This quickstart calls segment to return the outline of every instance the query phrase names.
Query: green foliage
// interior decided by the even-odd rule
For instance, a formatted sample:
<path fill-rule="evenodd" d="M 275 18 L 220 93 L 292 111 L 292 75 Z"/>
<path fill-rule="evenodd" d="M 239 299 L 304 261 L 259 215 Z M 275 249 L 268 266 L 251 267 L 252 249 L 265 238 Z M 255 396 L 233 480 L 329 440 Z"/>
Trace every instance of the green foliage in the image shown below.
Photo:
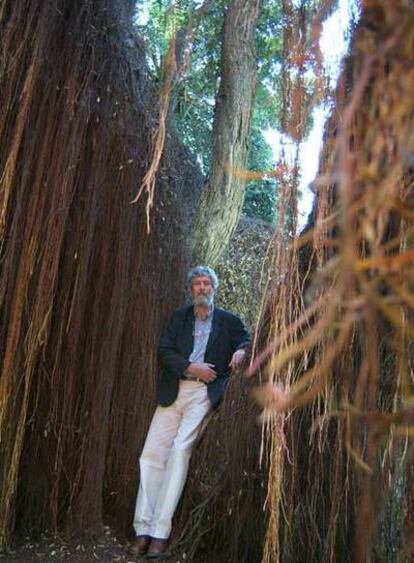
<path fill-rule="evenodd" d="M 276 220 L 276 210 L 277 196 L 276 181 L 270 178 L 268 179 L 255 180 L 247 182 L 243 211 L 248 217 L 258 217 L 274 225 Z M 251 148 L 249 153 L 248 170 L 255 171 L 265 172 L 270 170 L 274 165 L 273 163 L 272 150 L 265 140 L 258 126 L 255 122 L 253 125 L 251 139 Z"/>
<path fill-rule="evenodd" d="M 179 134 L 199 160 L 203 172 L 207 174 L 210 166 L 212 122 L 220 72 L 220 62 L 224 15 L 226 0 L 216 0 L 208 5 L 208 9 L 201 14 L 198 10 L 203 2 L 187 0 L 147 0 L 140 5 L 142 11 L 146 5 L 148 12 L 148 23 L 139 27 L 139 31 L 146 41 L 148 61 L 154 82 L 160 84 L 163 64 L 173 32 L 179 28 L 189 29 L 190 18 L 193 26 L 188 47 L 191 51 L 190 65 L 174 89 L 175 117 L 174 124 Z M 257 90 L 253 112 L 253 123 L 250 145 L 249 170 L 270 170 L 274 165 L 271 148 L 266 144 L 261 131 L 270 127 L 276 128 L 279 122 L 281 34 L 281 0 L 264 0 L 258 27 L 256 44 L 258 63 Z M 247 184 L 244 212 L 250 216 L 259 217 L 273 223 L 276 197 L 274 180 L 257 180 Z"/>
<path fill-rule="evenodd" d="M 276 192 L 276 183 L 268 180 L 262 180 L 259 182 L 249 183 L 246 189 L 246 193 L 243 207 L 243 211 L 247 216 L 259 218 L 275 226 L 276 220 L 276 205 L 277 201 Z"/>
<path fill-rule="evenodd" d="M 223 28 L 223 0 L 213 2 L 213 7 L 197 22 L 192 34 L 191 49 L 191 62 L 185 80 L 180 81 L 177 90 L 176 118 L 175 122 L 177 129 L 193 152 L 198 156 L 203 172 L 207 173 L 210 166 L 211 140 L 211 135 L 216 93 L 217 93 L 220 70 L 221 44 Z"/>

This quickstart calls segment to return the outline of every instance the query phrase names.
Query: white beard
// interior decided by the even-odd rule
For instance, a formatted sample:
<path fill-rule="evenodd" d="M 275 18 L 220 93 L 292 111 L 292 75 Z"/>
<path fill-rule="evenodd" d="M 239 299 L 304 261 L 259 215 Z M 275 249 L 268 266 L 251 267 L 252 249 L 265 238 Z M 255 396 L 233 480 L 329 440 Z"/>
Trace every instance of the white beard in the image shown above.
<path fill-rule="evenodd" d="M 214 298 L 214 293 L 209 294 L 211 295 L 199 295 L 193 298 L 193 305 L 196 306 L 200 306 L 209 307 L 213 304 Z"/>

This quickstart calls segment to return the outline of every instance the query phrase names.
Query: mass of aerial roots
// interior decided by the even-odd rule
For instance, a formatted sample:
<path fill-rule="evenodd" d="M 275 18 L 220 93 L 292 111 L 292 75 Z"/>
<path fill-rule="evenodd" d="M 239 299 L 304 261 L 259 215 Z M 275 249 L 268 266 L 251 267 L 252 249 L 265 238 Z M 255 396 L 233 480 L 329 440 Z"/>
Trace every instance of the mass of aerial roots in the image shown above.
<path fill-rule="evenodd" d="M 184 182 L 179 163 L 181 156 L 166 146 L 161 169 L 170 182 L 160 179 L 154 205 L 152 237 L 146 235 L 146 219 L 143 207 L 130 204 L 144 178 L 157 118 L 145 84 L 145 73 L 136 43 L 132 53 L 129 26 L 133 13 L 133 2 L 120 0 L 59 0 L 40 2 L 29 0 L 5 0 L 0 3 L 0 381 L 0 547 L 9 543 L 14 529 L 32 531 L 40 530 L 98 532 L 112 513 L 125 528 L 131 522 L 137 483 L 137 461 L 155 399 L 157 342 L 163 317 L 181 301 L 181 281 L 186 267 L 182 231 L 185 221 L 170 192 L 180 198 Z M 175 237 L 165 235 L 173 230 Z"/>
<path fill-rule="evenodd" d="M 411 2 L 362 2 L 361 20 L 356 30 L 335 99 L 335 108 L 328 126 L 320 169 L 315 182 L 316 201 L 311 228 L 288 248 L 277 236 L 274 284 L 267 345 L 257 354 L 250 369 L 252 375 L 259 367 L 267 383 L 255 393 L 264 407 L 263 419 L 272 436 L 268 498 L 278 516 L 269 522 L 267 560 L 296 561 L 301 549 L 311 561 L 367 561 L 372 553 L 388 561 L 400 550 L 400 561 L 409 560 L 413 550 L 410 530 L 410 499 L 412 452 L 411 436 L 414 420 L 412 357 L 413 317 L 413 233 L 414 203 L 413 160 L 414 148 L 412 99 L 414 92 L 414 8 Z M 277 434 L 283 435 L 281 442 L 274 439 Z"/>

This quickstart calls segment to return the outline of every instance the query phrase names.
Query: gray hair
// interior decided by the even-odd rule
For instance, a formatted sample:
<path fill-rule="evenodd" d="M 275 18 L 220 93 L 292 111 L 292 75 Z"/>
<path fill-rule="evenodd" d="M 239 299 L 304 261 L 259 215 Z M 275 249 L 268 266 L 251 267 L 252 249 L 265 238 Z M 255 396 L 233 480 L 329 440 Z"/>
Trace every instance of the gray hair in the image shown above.
<path fill-rule="evenodd" d="M 207 266 L 201 265 L 193 268 L 188 272 L 186 279 L 186 293 L 188 297 L 191 293 L 191 283 L 194 278 L 199 277 L 208 276 L 210 279 L 215 293 L 219 285 L 219 281 L 217 275 L 213 269 Z"/>

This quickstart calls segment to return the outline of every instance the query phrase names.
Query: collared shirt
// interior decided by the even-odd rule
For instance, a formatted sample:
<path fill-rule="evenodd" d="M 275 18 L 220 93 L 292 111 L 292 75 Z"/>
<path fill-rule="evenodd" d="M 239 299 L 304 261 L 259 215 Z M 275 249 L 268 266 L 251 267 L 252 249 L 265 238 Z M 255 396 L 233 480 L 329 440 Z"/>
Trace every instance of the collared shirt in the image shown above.
<path fill-rule="evenodd" d="M 212 323 L 214 307 L 212 306 L 206 318 L 203 320 L 197 315 L 195 313 L 194 332 L 193 331 L 194 341 L 193 350 L 188 360 L 192 363 L 200 363 L 204 362 L 204 358 L 210 333 L 212 329 Z"/>

